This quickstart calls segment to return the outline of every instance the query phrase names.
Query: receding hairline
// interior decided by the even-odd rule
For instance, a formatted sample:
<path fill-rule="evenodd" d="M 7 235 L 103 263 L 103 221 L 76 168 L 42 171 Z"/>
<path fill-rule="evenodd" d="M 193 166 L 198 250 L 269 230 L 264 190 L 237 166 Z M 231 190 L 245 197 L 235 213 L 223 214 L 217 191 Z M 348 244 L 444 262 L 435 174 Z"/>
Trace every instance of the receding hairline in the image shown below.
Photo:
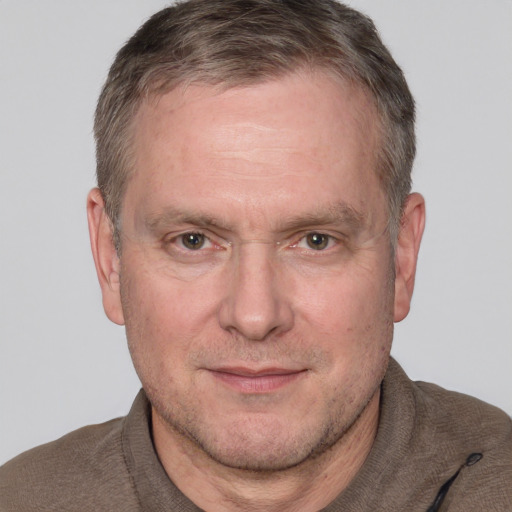
<path fill-rule="evenodd" d="M 323 77 L 328 79 L 339 88 L 340 94 L 356 92 L 362 99 L 367 101 L 364 112 L 357 112 L 361 123 L 369 123 L 374 131 L 373 151 L 373 171 L 377 174 L 384 142 L 382 134 L 384 123 L 378 108 L 377 99 L 368 86 L 361 81 L 343 76 L 327 66 L 300 65 L 296 69 L 278 73 L 274 76 L 259 77 L 250 81 L 242 80 L 205 81 L 201 76 L 167 84 L 157 82 L 152 86 L 148 85 L 144 95 L 141 95 L 135 105 L 129 124 L 126 128 L 126 136 L 124 146 L 125 159 L 123 187 L 119 196 L 120 204 L 116 221 L 120 220 L 126 189 L 132 177 L 136 171 L 134 150 L 136 146 L 135 139 L 137 132 L 137 121 L 143 108 L 148 105 L 155 108 L 161 98 L 173 92 L 178 91 L 184 96 L 191 87 L 196 87 L 211 91 L 215 94 L 221 94 L 231 90 L 252 88 L 274 82 L 278 82 L 294 75 L 313 80 L 318 77 Z M 373 111 L 368 113 L 366 107 L 370 107 Z"/>
<path fill-rule="evenodd" d="M 381 126 L 376 173 L 388 199 L 388 207 L 395 235 L 405 200 L 411 186 L 410 174 L 415 153 L 414 116 L 414 101 L 401 70 L 382 41 L 374 24 L 367 15 L 334 0 L 190 0 L 180 2 L 156 13 L 144 23 L 118 52 L 103 88 L 97 105 L 94 128 L 96 143 L 98 185 L 105 200 L 107 214 L 115 226 L 121 210 L 126 184 L 132 170 L 130 154 L 134 115 L 148 97 L 193 82 L 227 89 L 235 87 L 251 86 L 295 72 L 301 67 L 316 68 L 368 90 L 377 110 L 377 121 Z"/>

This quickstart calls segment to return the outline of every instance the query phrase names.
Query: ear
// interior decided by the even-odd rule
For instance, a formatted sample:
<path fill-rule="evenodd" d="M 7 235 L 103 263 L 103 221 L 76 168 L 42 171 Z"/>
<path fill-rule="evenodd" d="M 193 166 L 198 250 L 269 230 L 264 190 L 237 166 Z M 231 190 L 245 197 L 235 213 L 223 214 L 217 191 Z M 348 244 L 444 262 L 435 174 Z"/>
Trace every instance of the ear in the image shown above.
<path fill-rule="evenodd" d="M 89 192 L 87 199 L 87 210 L 88 222 L 91 246 L 98 278 L 102 292 L 103 306 L 107 317 L 113 322 L 120 325 L 124 325 L 124 319 L 121 302 L 119 270 L 120 272 L 120 262 L 113 241 L 112 225 L 104 209 L 104 202 L 99 189 L 95 188 Z"/>
<path fill-rule="evenodd" d="M 425 224 L 425 202 L 423 197 L 417 193 L 412 193 L 408 198 L 402 216 L 395 254 L 395 288 L 394 311 L 394 321 L 398 322 L 404 319 L 409 312 L 414 287 L 417 259 Z"/>

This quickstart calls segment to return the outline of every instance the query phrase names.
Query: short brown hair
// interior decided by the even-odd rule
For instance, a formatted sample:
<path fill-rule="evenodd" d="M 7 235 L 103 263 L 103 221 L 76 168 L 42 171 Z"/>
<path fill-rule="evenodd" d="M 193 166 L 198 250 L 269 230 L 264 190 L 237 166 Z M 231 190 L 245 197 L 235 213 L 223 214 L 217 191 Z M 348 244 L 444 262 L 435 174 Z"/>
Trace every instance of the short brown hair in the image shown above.
<path fill-rule="evenodd" d="M 111 68 L 97 105 L 94 128 L 97 147 L 97 181 L 105 202 L 106 211 L 114 227 L 115 239 L 123 195 L 130 171 L 130 142 L 132 122 L 142 101 L 150 95 L 166 93 L 181 84 L 194 83 L 232 87 L 250 85 L 277 78 L 303 68 L 319 69 L 365 88 L 374 100 L 380 120 L 381 141 L 377 172 L 388 198 L 391 231 L 396 235 L 402 209 L 411 186 L 411 171 L 415 153 L 414 116 L 414 102 L 402 72 L 382 42 L 372 21 L 363 14 L 334 0 L 189 0 L 161 10 L 145 22 L 119 51 Z"/>

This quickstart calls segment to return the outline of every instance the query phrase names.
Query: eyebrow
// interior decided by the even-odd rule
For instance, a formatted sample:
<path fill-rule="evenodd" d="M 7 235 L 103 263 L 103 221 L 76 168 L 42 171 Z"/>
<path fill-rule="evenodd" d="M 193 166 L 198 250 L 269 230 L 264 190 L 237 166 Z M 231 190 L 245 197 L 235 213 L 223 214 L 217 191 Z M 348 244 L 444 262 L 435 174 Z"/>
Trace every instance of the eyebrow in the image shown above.
<path fill-rule="evenodd" d="M 281 230 L 286 231 L 311 226 L 338 225 L 344 225 L 353 230 L 359 229 L 364 226 L 366 216 L 361 212 L 344 202 L 341 202 L 321 207 L 314 211 L 287 218 L 281 223 Z"/>
<path fill-rule="evenodd" d="M 313 211 L 301 213 L 279 220 L 275 227 L 277 232 L 285 232 L 312 226 L 341 225 L 355 231 L 365 226 L 366 215 L 344 202 L 340 202 L 321 207 Z M 169 206 L 159 212 L 148 215 L 144 220 L 144 228 L 153 233 L 158 233 L 174 224 L 185 224 L 205 228 L 216 228 L 227 231 L 233 231 L 233 223 L 229 220 L 198 211 L 186 211 Z"/>
<path fill-rule="evenodd" d="M 179 210 L 173 207 L 166 207 L 163 211 L 153 214 L 148 215 L 144 221 L 145 228 L 151 232 L 157 232 L 173 224 L 188 224 L 200 227 L 215 227 L 226 230 L 230 230 L 230 225 L 221 219 L 201 212 L 188 211 Z"/>

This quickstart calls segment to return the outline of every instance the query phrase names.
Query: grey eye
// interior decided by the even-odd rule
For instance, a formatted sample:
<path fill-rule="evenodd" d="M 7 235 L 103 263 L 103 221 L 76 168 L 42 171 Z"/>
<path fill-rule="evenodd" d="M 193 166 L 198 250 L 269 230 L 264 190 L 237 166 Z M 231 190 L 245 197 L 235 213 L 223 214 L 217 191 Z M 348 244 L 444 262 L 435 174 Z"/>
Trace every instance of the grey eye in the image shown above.
<path fill-rule="evenodd" d="M 181 238 L 183 246 L 191 250 L 197 250 L 203 247 L 206 239 L 204 235 L 200 233 L 188 233 L 181 235 Z"/>
<path fill-rule="evenodd" d="M 317 250 L 323 250 L 328 246 L 330 238 L 329 236 L 321 233 L 311 233 L 306 236 L 306 242 L 308 246 L 312 249 Z"/>

